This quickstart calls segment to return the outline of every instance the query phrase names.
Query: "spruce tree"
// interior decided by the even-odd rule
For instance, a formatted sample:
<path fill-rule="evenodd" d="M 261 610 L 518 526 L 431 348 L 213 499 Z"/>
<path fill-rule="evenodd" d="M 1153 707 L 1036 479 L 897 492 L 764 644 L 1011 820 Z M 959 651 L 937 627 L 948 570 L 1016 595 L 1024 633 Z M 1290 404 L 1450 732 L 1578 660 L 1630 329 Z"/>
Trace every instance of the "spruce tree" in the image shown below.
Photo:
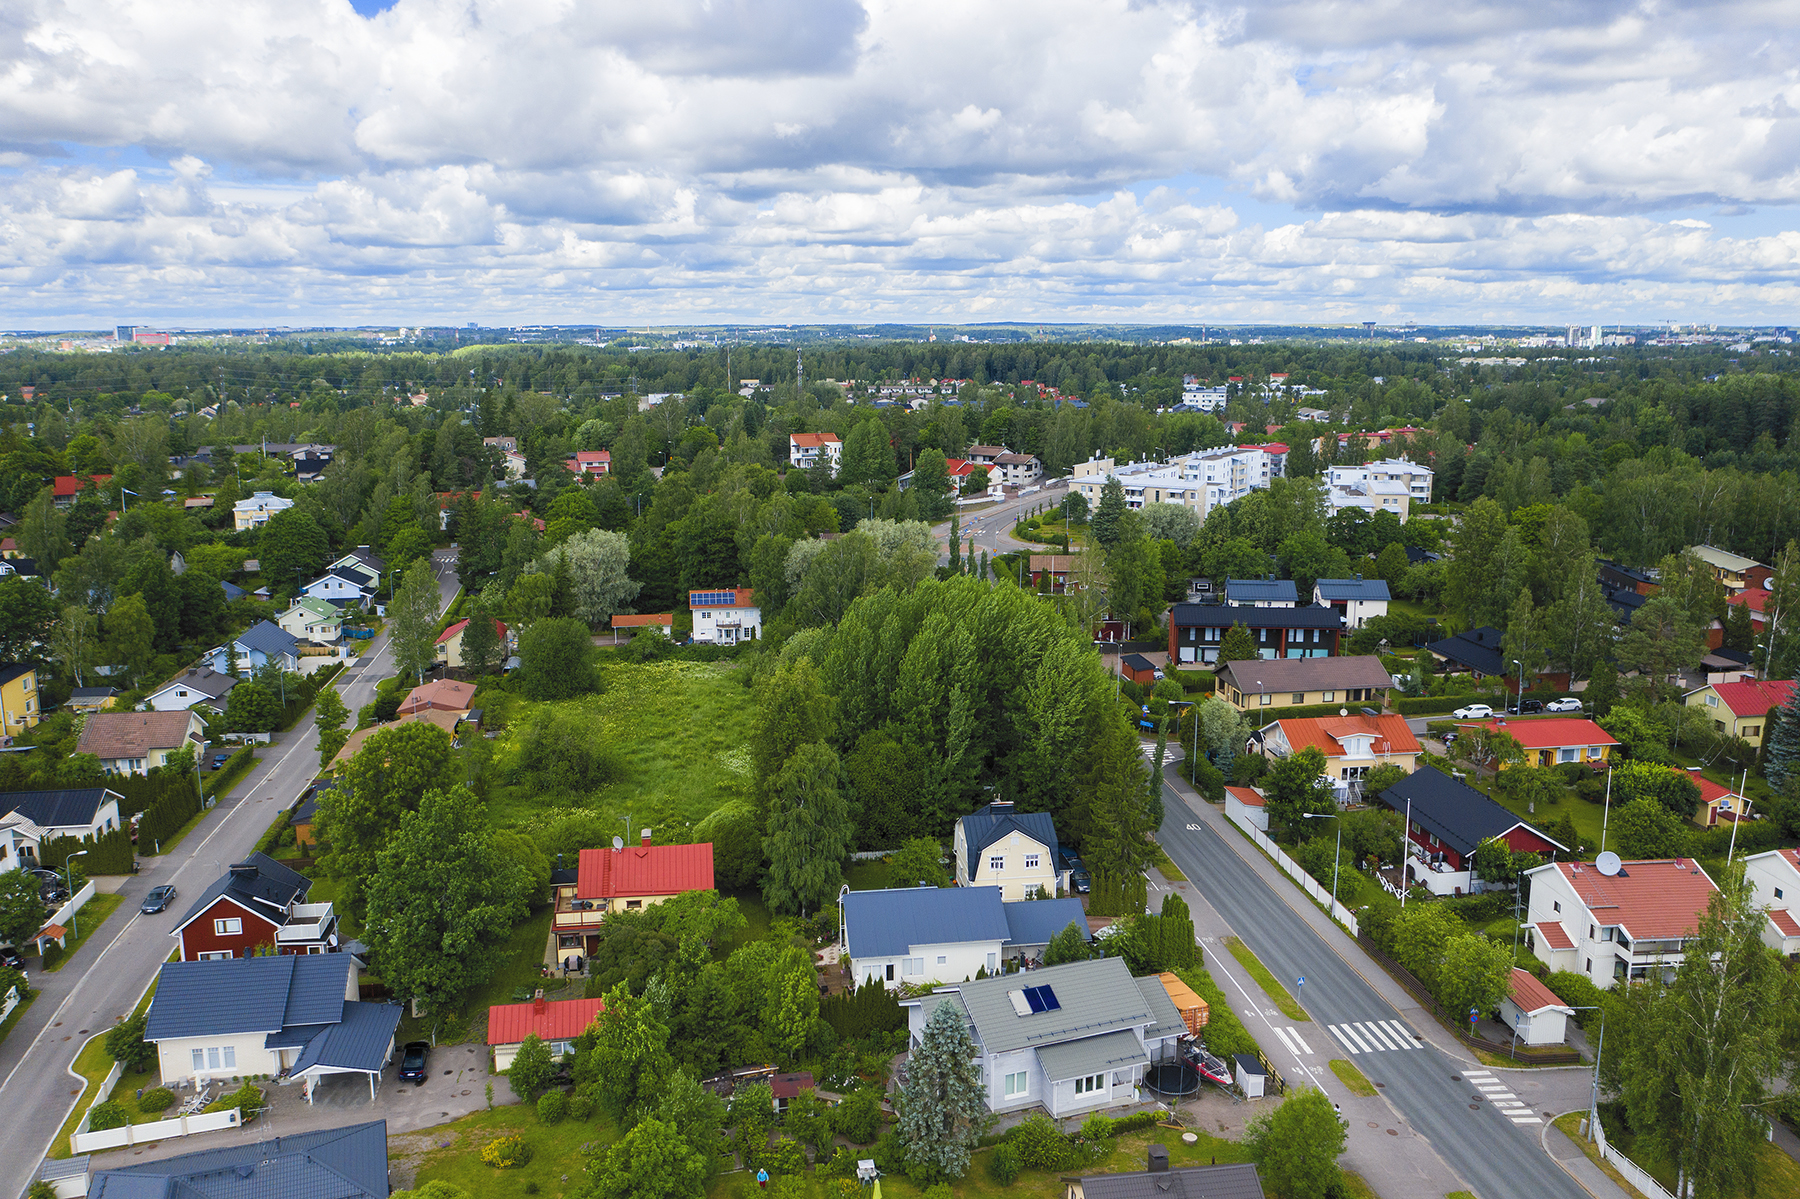
<path fill-rule="evenodd" d="M 1109 477 L 1103 487 L 1100 501 L 1091 518 L 1090 527 L 1095 540 L 1103 550 L 1109 551 L 1121 540 L 1123 523 L 1128 509 L 1124 496 L 1122 484 L 1115 478 Z"/>
<path fill-rule="evenodd" d="M 1800 686 L 1791 690 L 1786 702 L 1772 711 L 1765 725 L 1763 772 L 1772 786 L 1779 788 L 1800 763 Z"/>
<path fill-rule="evenodd" d="M 962 1005 L 952 997 L 938 1004 L 927 1021 L 918 1049 L 909 1056 L 906 1082 L 896 1097 L 897 1132 L 909 1164 L 931 1179 L 961 1177 L 967 1172 L 970 1155 L 986 1121 L 985 1097 L 975 1059 L 976 1048 L 968 1032 Z"/>
<path fill-rule="evenodd" d="M 1252 660 L 1259 657 L 1255 642 L 1248 629 L 1242 623 L 1235 623 L 1226 632 L 1221 642 L 1217 662 L 1222 665 L 1227 662 Z"/>

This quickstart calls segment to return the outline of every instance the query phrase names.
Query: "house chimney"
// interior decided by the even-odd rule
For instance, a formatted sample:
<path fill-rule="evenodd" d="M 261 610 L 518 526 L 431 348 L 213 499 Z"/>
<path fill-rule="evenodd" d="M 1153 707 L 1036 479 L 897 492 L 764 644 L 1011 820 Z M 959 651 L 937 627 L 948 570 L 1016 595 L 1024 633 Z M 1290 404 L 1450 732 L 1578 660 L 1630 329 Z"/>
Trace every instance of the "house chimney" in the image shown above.
<path fill-rule="evenodd" d="M 1157 1143 L 1149 1145 L 1147 1169 L 1149 1173 L 1163 1173 L 1169 1171 L 1169 1156 L 1167 1146 Z"/>
<path fill-rule="evenodd" d="M 650 847 L 652 843 L 652 830 L 649 828 L 642 828 L 640 834 L 640 843 L 642 847 Z"/>
<path fill-rule="evenodd" d="M 535 992 L 533 1002 L 533 1010 L 535 1014 L 541 1015 L 546 1009 L 546 1002 L 543 989 L 539 987 Z"/>

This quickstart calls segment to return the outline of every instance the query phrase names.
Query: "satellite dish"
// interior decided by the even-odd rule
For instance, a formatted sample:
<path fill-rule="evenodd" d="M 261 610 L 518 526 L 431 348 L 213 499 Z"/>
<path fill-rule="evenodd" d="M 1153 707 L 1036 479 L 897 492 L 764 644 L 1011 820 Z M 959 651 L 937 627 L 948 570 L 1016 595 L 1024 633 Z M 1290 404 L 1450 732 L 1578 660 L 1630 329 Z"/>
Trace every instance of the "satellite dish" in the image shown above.
<path fill-rule="evenodd" d="M 622 850 L 624 844 L 622 838 L 618 836 L 614 836 L 612 839 L 612 846 L 615 851 Z"/>
<path fill-rule="evenodd" d="M 1610 850 L 1601 852 L 1596 859 L 1596 868 L 1602 875 L 1610 877 L 1619 874 L 1622 865 L 1621 860 L 1617 854 Z"/>
<path fill-rule="evenodd" d="M 339 942 L 337 934 L 333 933 L 328 938 L 328 943 L 332 948 L 336 948 Z"/>
<path fill-rule="evenodd" d="M 1340 717 L 1347 717 L 1348 713 L 1347 708 L 1340 707 Z"/>

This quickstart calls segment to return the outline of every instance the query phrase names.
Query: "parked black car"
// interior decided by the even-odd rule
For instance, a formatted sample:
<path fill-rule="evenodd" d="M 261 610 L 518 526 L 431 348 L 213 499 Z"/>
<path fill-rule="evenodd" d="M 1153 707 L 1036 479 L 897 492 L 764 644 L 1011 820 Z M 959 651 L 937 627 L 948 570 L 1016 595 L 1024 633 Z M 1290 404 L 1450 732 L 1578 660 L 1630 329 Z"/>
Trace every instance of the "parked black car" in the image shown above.
<path fill-rule="evenodd" d="M 1527 699 L 1520 703 L 1517 710 L 1519 714 L 1536 713 L 1540 713 L 1544 711 L 1544 704 L 1541 700 Z"/>
<path fill-rule="evenodd" d="M 421 1085 L 426 1081 L 429 1052 L 431 1047 L 428 1042 L 416 1041 L 404 1044 L 399 1072 L 399 1078 Z"/>
<path fill-rule="evenodd" d="M 160 913 L 165 910 L 175 898 L 177 894 L 176 888 L 171 885 L 161 885 L 152 889 L 147 895 L 140 909 L 141 913 L 148 914 Z"/>
<path fill-rule="evenodd" d="M 4 965 L 18 971 L 22 974 L 25 973 L 23 959 L 12 947 L 0 948 L 0 965 Z"/>
<path fill-rule="evenodd" d="M 212 757 L 209 768 L 213 770 L 219 770 L 229 759 L 232 754 L 226 753 L 217 753 Z"/>

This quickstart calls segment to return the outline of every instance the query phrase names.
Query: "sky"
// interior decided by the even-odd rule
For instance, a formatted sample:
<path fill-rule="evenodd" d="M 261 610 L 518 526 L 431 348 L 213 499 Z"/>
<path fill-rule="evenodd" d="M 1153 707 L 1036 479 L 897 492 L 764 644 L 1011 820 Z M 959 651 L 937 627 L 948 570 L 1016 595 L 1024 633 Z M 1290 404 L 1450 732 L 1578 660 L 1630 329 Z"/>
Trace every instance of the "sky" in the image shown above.
<path fill-rule="evenodd" d="M 1190 0 L 240 0 L 9 0 L 0 24 L 0 328 L 253 324 L 631 324 L 932 321 L 1551 324 L 1800 323 L 1800 11 L 1792 0 L 1266 0 L 1247 7 Z"/>

